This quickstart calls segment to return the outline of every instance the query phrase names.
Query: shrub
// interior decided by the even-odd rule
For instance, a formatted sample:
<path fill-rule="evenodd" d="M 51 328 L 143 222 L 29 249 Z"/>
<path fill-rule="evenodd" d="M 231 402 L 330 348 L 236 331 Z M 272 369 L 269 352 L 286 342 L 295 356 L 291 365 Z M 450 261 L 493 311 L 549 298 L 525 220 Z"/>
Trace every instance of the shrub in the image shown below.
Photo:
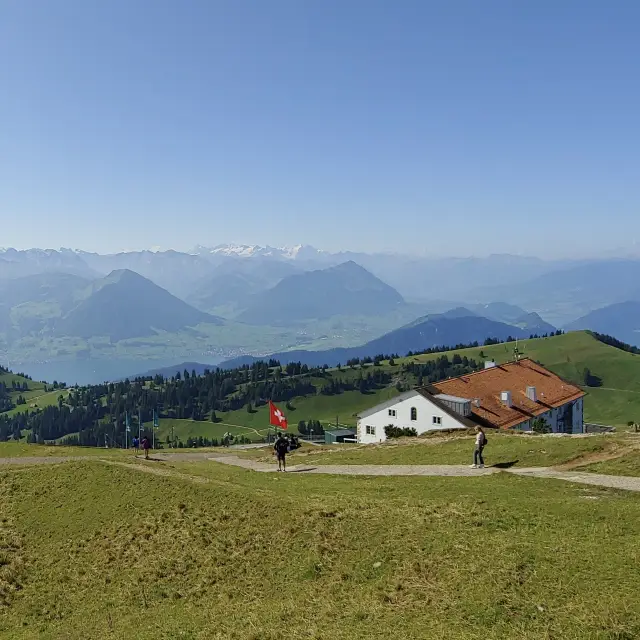
<path fill-rule="evenodd" d="M 540 417 L 532 420 L 532 430 L 536 433 L 551 433 L 551 427 L 544 418 Z"/>
<path fill-rule="evenodd" d="M 416 428 L 398 427 L 391 424 L 384 427 L 384 431 L 387 438 L 412 437 L 417 437 L 417 433 Z"/>

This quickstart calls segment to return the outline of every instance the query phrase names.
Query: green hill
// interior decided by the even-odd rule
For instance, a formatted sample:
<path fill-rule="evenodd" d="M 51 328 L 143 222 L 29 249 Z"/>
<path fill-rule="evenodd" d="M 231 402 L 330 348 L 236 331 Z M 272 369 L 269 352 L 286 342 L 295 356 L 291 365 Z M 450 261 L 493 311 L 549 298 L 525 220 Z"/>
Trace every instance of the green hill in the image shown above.
<path fill-rule="evenodd" d="M 125 440 L 124 425 L 125 413 L 136 416 L 142 408 L 144 424 L 149 434 L 153 408 L 160 405 L 160 427 L 155 436 L 162 444 L 170 437 L 186 443 L 189 437 L 220 441 L 226 432 L 252 440 L 262 440 L 269 429 L 267 399 L 272 398 L 287 414 L 291 431 L 295 432 L 300 421 L 320 421 L 325 428 L 335 424 L 354 426 L 359 412 L 418 384 L 464 374 L 481 367 L 486 359 L 504 362 L 514 359 L 515 342 L 400 358 L 394 362 L 356 363 L 337 369 L 310 369 L 295 363 L 282 368 L 263 364 L 248 368 L 169 380 L 158 377 L 152 380 L 113 384 L 68 391 L 51 390 L 46 392 L 41 384 L 27 381 L 28 391 L 10 389 L 11 377 L 7 373 L 8 391 L 15 405 L 21 393 L 26 401 L 0 416 L 0 433 L 7 437 L 20 432 L 39 442 L 69 440 L 71 444 L 102 445 L 106 440 L 123 446 Z M 589 383 L 585 405 L 585 421 L 624 427 L 630 421 L 640 421 L 640 356 L 606 344 L 584 331 L 551 337 L 519 341 L 517 345 L 519 352 L 539 362 L 566 379 L 581 385 Z M 18 412 L 29 412 L 27 421 L 11 420 Z M 54 404 L 48 417 L 37 413 Z M 64 401 L 60 411 L 57 406 L 62 393 Z M 445 370 L 439 367 L 446 358 Z"/>
<path fill-rule="evenodd" d="M 640 421 L 640 356 L 604 344 L 585 332 L 575 332 L 552 337 L 519 341 L 516 346 L 524 355 L 538 361 L 562 377 L 583 387 L 587 393 L 585 404 L 585 421 L 624 427 L 630 420 Z M 366 395 L 354 390 L 331 396 L 318 395 L 297 397 L 290 401 L 293 410 L 285 409 L 291 429 L 295 431 L 299 420 L 319 419 L 327 427 L 338 421 L 340 425 L 355 426 L 357 413 L 398 394 L 396 387 L 392 384 Z M 205 422 L 182 421 L 180 425 L 174 423 L 174 433 L 179 437 L 218 437 L 221 430 L 253 437 L 252 430 L 264 435 L 269 427 L 268 407 L 262 406 L 249 413 L 244 409 L 228 412 L 217 412 L 217 417 L 226 427 Z M 516 342 L 401 358 L 391 367 L 387 361 L 381 364 L 380 369 L 393 375 L 394 379 L 401 378 L 402 365 L 412 362 L 426 363 L 445 355 L 450 359 L 456 354 L 481 361 L 494 359 L 498 364 L 513 360 Z M 362 367 L 344 368 L 338 373 L 344 380 L 354 380 L 363 372 L 373 370 L 373 364 Z M 601 388 L 584 387 L 584 371 L 588 367 L 593 377 L 601 380 Z M 161 431 L 163 439 L 169 432 L 171 421 L 161 420 Z M 411 382 L 410 377 L 405 377 L 406 382 Z M 329 370 L 335 374 L 338 370 Z"/>
<path fill-rule="evenodd" d="M 0 470 L 0 637 L 27 640 L 105 640 L 115 638 L 190 640 L 207 638 L 261 640 L 291 639 L 374 640 L 431 638 L 496 640 L 557 638 L 632 639 L 640 635 L 640 575 L 633 563 L 639 544 L 640 503 L 635 494 L 503 474 L 470 478 L 362 478 L 292 474 L 260 474 L 207 462 L 136 462 L 120 458 Z"/>

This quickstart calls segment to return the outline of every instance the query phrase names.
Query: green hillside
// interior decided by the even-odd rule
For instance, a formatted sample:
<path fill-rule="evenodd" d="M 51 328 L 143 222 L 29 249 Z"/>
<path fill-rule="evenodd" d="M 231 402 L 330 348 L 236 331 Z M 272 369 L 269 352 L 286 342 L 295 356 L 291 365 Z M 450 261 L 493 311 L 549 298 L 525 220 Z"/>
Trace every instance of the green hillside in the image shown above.
<path fill-rule="evenodd" d="M 242 369 L 188 380 L 139 383 L 128 386 L 121 383 L 107 387 L 90 387 L 76 391 L 45 391 L 42 384 L 4 374 L 8 384 L 14 379 L 30 389 L 24 393 L 26 402 L 3 414 L 5 438 L 20 431 L 22 436 L 40 442 L 55 440 L 75 444 L 102 445 L 106 440 L 124 445 L 124 413 L 137 416 L 138 408 L 146 406 L 145 426 L 150 430 L 151 410 L 157 401 L 163 405 L 156 441 L 165 444 L 169 436 L 185 443 L 190 437 L 221 441 L 226 432 L 252 440 L 262 440 L 269 429 L 268 409 L 264 399 L 272 397 L 287 415 L 291 431 L 295 432 L 300 421 L 318 420 L 326 427 L 336 424 L 354 426 L 358 413 L 416 385 L 419 381 L 414 365 L 447 359 L 446 375 L 459 375 L 472 370 L 488 359 L 504 362 L 514 359 L 515 343 L 509 343 L 401 358 L 392 363 L 353 364 L 339 369 L 291 371 L 256 364 L 255 370 Z M 590 380 L 600 386 L 586 388 L 585 421 L 625 427 L 629 421 L 640 421 L 640 356 L 605 344 L 583 331 L 553 337 L 520 341 L 517 346 L 519 351 L 574 383 L 584 384 L 586 368 L 590 370 Z M 57 405 L 62 393 L 67 411 L 52 423 L 33 416 L 33 412 L 50 405 Z M 6 423 L 6 419 L 26 410 L 30 412 L 29 424 Z M 21 391 L 10 391 L 14 403 Z M 92 435 L 83 434 L 82 429 L 92 429 Z M 215 407 L 215 420 L 211 419 L 211 407 Z"/>
<path fill-rule="evenodd" d="M 13 373 L 0 373 L 0 383 L 6 384 L 9 391 L 9 395 L 11 399 L 16 406 L 9 411 L 3 413 L 2 415 L 12 416 L 18 413 L 36 410 L 34 409 L 57 404 L 61 394 L 65 399 L 68 395 L 68 390 L 61 389 L 51 390 L 45 390 L 45 383 L 34 381 Z M 13 383 L 17 383 L 21 387 L 26 384 L 28 388 L 28 391 L 21 390 L 11 391 Z M 17 404 L 19 396 L 25 399 L 25 404 Z"/>
<path fill-rule="evenodd" d="M 0 470 L 0 637 L 31 640 L 135 638 L 139 640 L 280 639 L 378 640 L 432 638 L 492 640 L 560 638 L 631 639 L 640 635 L 640 574 L 632 561 L 640 544 L 640 502 L 635 494 L 503 474 L 470 478 L 364 478 L 253 473 L 208 462 L 134 462 L 130 458 Z"/>
<path fill-rule="evenodd" d="M 584 388 L 588 393 L 585 403 L 585 421 L 622 426 L 633 420 L 640 421 L 640 356 L 604 344 L 586 332 L 572 332 L 563 335 L 546 338 L 518 341 L 518 348 L 524 355 L 540 362 L 555 373 L 576 384 L 583 385 L 585 368 L 589 369 L 593 375 L 601 379 L 603 386 L 596 388 Z M 461 350 L 459 354 L 478 358 L 481 352 L 488 358 L 500 363 L 513 360 L 515 343 L 508 343 L 473 349 Z M 418 356 L 412 359 L 423 361 L 437 356 Z"/>
<path fill-rule="evenodd" d="M 640 420 L 640 357 L 604 344 L 585 332 L 576 332 L 552 337 L 519 341 L 517 347 L 523 355 L 538 361 L 562 377 L 583 386 L 585 368 L 589 368 L 592 374 L 602 379 L 602 388 L 585 388 L 588 394 L 585 403 L 585 421 L 625 427 L 630 420 Z M 338 415 L 340 424 L 355 425 L 357 413 L 397 394 L 394 386 L 365 395 L 353 390 L 336 396 L 314 396 L 294 399 L 291 403 L 295 410 L 286 412 L 291 425 L 295 426 L 300 420 L 317 419 L 332 424 Z M 454 353 L 478 360 L 493 359 L 500 364 L 514 359 L 515 342 L 496 345 L 401 358 L 391 367 L 387 361 L 382 363 L 381 368 L 399 377 L 402 365 L 412 361 L 423 363 L 446 355 L 452 360 Z M 217 414 L 224 423 L 254 428 L 261 431 L 269 425 L 267 407 L 263 407 L 250 415 L 244 410 Z M 343 368 L 339 374 L 346 379 L 355 379 L 361 374 L 361 366 L 353 368 Z M 374 365 L 367 365 L 363 369 L 372 369 Z"/>

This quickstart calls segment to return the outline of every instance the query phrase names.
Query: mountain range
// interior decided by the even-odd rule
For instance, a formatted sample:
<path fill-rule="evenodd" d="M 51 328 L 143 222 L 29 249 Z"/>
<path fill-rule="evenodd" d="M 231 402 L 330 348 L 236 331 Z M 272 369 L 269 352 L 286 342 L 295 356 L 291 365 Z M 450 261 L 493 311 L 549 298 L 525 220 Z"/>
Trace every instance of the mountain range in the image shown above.
<path fill-rule="evenodd" d="M 333 316 L 366 315 L 389 311 L 404 303 L 402 296 L 394 289 L 354 262 L 350 261 L 326 269 L 310 271 L 285 277 L 274 287 L 252 297 L 246 310 L 237 317 L 239 321 L 252 324 L 269 325 L 289 325 L 300 321 L 329 318 Z"/>
<path fill-rule="evenodd" d="M 573 322 L 566 325 L 565 329 L 569 331 L 585 329 L 613 336 L 619 340 L 631 345 L 640 347 L 640 302 L 636 301 L 625 302 L 606 306 L 596 310 Z"/>
<path fill-rule="evenodd" d="M 422 337 L 424 344 L 465 341 L 471 333 L 479 342 L 488 328 L 483 319 L 507 326 L 512 336 L 544 335 L 555 328 L 589 328 L 637 344 L 638 314 L 633 302 L 640 301 L 640 260 L 628 259 L 553 261 L 501 254 L 480 258 L 439 259 L 391 254 L 332 253 L 305 246 L 278 248 L 249 245 L 224 245 L 211 248 L 199 247 L 188 253 L 173 251 L 136 251 L 107 255 L 71 250 L 0 250 L 0 358 L 18 365 L 79 357 L 193 361 L 201 356 L 209 363 L 247 353 L 282 353 L 304 346 L 307 351 L 335 347 L 355 349 L 385 337 L 388 345 L 395 330 L 407 333 L 413 326 L 425 323 Z M 457 326 L 438 323 L 454 320 L 455 309 L 460 319 Z M 450 312 L 438 321 L 438 313 Z M 468 328 L 475 323 L 478 334 Z"/>
<path fill-rule="evenodd" d="M 98 337 L 108 337 L 111 342 L 154 335 L 158 331 L 173 332 L 201 324 L 223 325 L 223 320 L 205 313 L 194 308 L 147 279 L 132 271 L 126 270 L 113 271 L 109 276 L 91 284 L 85 298 L 66 315 L 55 324 L 55 334 L 59 336 L 68 336 L 88 339 Z"/>

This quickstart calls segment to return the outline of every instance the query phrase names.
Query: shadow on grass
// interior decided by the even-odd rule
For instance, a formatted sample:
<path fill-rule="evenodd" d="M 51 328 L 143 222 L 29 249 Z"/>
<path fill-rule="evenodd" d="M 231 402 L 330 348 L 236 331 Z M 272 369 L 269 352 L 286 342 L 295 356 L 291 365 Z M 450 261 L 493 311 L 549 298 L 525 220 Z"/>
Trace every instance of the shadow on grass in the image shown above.
<path fill-rule="evenodd" d="M 302 468 L 295 468 L 287 469 L 286 473 L 300 473 L 312 471 L 316 469 L 318 467 L 306 467 Z"/>
<path fill-rule="evenodd" d="M 515 461 L 497 463 L 493 465 L 490 465 L 494 468 L 503 469 L 507 469 L 512 467 L 517 464 L 520 460 L 513 460 Z"/>

